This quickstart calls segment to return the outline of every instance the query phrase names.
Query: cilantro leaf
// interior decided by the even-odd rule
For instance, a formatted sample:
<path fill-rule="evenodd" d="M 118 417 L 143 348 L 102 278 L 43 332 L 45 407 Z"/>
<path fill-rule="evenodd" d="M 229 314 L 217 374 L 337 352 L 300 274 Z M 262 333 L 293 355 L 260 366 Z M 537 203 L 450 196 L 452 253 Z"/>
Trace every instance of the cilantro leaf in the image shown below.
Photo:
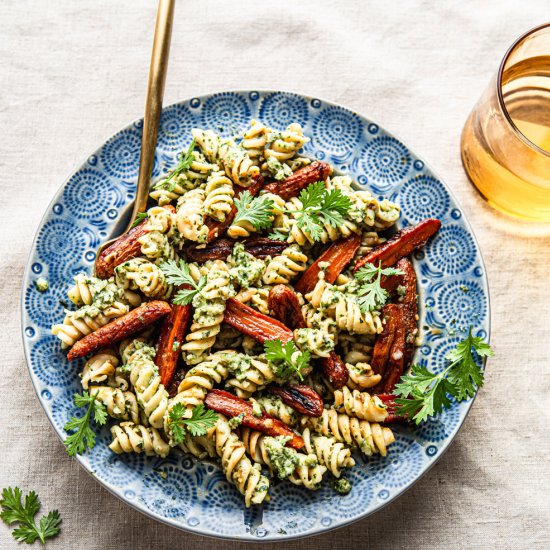
<path fill-rule="evenodd" d="M 146 212 L 138 212 L 132 224 L 131 228 L 133 228 L 140 224 L 143 221 L 148 218 L 148 213 Z"/>
<path fill-rule="evenodd" d="M 184 418 L 187 414 L 187 410 L 181 403 L 177 403 L 170 409 L 168 423 L 174 443 L 179 444 L 183 442 L 187 431 L 193 436 L 200 436 L 206 434 L 207 430 L 215 425 L 218 419 L 218 414 L 214 411 L 206 409 L 202 403 L 194 407 L 189 418 Z"/>
<path fill-rule="evenodd" d="M 358 302 L 360 309 L 364 312 L 369 312 L 382 307 L 386 302 L 388 298 L 388 293 L 381 285 L 381 279 L 382 275 L 388 276 L 397 275 L 403 275 L 402 271 L 391 267 L 382 269 L 381 261 L 377 269 L 373 264 L 367 264 L 356 273 L 356 278 L 361 284 L 358 290 Z"/>
<path fill-rule="evenodd" d="M 185 426 L 192 436 L 198 436 L 206 434 L 207 430 L 215 425 L 218 419 L 218 414 L 212 410 L 206 409 L 202 403 L 192 409 L 192 414 L 190 418 L 183 421 Z"/>
<path fill-rule="evenodd" d="M 247 221 L 257 230 L 265 229 L 271 226 L 273 222 L 273 215 L 274 203 L 271 198 L 263 196 L 253 198 L 250 192 L 247 190 L 240 194 L 239 198 L 235 199 L 234 204 L 237 210 L 233 223 L 235 224 L 239 222 Z"/>
<path fill-rule="evenodd" d="M 196 140 L 193 138 L 185 154 L 181 153 L 179 154 L 180 159 L 179 163 L 171 172 L 166 179 L 159 181 L 154 187 L 156 190 L 161 188 L 166 189 L 170 192 L 174 190 L 176 183 L 173 179 L 185 170 L 189 169 L 192 163 L 195 159 L 193 151 L 194 151 L 196 144 Z"/>
<path fill-rule="evenodd" d="M 61 522 L 59 512 L 55 510 L 44 516 L 42 516 L 37 527 L 35 521 L 35 517 L 41 507 L 40 502 L 36 493 L 32 491 L 25 496 L 24 504 L 22 501 L 22 491 L 17 487 L 13 488 L 9 487 L 2 489 L 2 497 L 0 501 L 1 510 L 0 517 L 8 526 L 16 522 L 20 525 L 11 533 L 17 542 L 25 542 L 30 545 L 38 539 L 44 544 L 46 539 L 56 536 L 60 531 L 59 526 Z"/>
<path fill-rule="evenodd" d="M 459 401 L 466 399 L 474 395 L 477 388 L 483 386 L 483 371 L 474 358 L 473 352 L 482 357 L 492 356 L 493 352 L 489 345 L 480 338 L 472 336 L 472 330 L 470 326 L 468 336 L 457 344 L 455 349 L 451 350 L 445 358 L 451 363 L 439 374 L 431 373 L 426 367 L 419 365 L 412 365 L 410 373 L 402 375 L 400 382 L 394 387 L 395 402 L 397 406 L 395 410 L 397 414 L 407 416 L 418 424 L 432 416 L 451 406 L 451 397 Z"/>
<path fill-rule="evenodd" d="M 202 275 L 197 284 L 191 275 L 188 265 L 181 259 L 178 264 L 175 260 L 169 260 L 164 262 L 160 265 L 160 269 L 164 274 L 168 283 L 177 286 L 185 286 L 185 288 L 179 290 L 173 299 L 173 303 L 179 305 L 187 305 L 193 300 L 194 296 L 202 290 L 206 283 L 206 278 Z"/>
<path fill-rule="evenodd" d="M 92 416 L 95 423 L 102 425 L 106 423 L 107 417 L 106 407 L 96 399 L 97 393 L 91 394 L 84 392 L 81 394 L 74 394 L 74 404 L 80 408 L 88 405 L 86 413 L 81 417 L 73 417 L 65 424 L 64 429 L 67 432 L 75 431 L 67 437 L 64 442 L 69 456 L 73 456 L 76 454 L 83 454 L 87 448 L 94 448 L 96 441 L 96 436 L 90 425 Z"/>
<path fill-rule="evenodd" d="M 277 229 L 268 235 L 269 239 L 283 241 L 287 241 L 288 237 L 288 234 L 283 232 L 279 229 Z"/>
<path fill-rule="evenodd" d="M 311 356 L 308 351 L 300 351 L 292 340 L 283 345 L 280 339 L 266 341 L 264 344 L 265 357 L 276 365 L 275 371 L 276 375 L 282 378 L 289 379 L 296 377 L 303 381 L 302 370 L 308 366 Z"/>
<path fill-rule="evenodd" d="M 309 234 L 312 240 L 316 241 L 320 240 L 325 225 L 330 225 L 334 227 L 338 227 L 344 223 L 346 213 L 352 205 L 351 200 L 338 189 L 327 190 L 324 181 L 319 181 L 311 184 L 300 192 L 299 199 L 302 204 L 302 209 L 297 211 L 285 209 L 285 212 L 295 214 L 297 226 L 305 232 Z"/>
<path fill-rule="evenodd" d="M 467 338 L 458 343 L 455 349 L 450 351 L 445 358 L 451 362 L 448 378 L 455 388 L 453 395 L 458 402 L 473 396 L 475 393 L 475 388 L 483 386 L 484 378 L 482 369 L 475 361 L 472 351 L 472 349 L 481 357 L 493 356 L 493 352 L 488 344 L 478 337 L 472 337 L 471 326 Z"/>

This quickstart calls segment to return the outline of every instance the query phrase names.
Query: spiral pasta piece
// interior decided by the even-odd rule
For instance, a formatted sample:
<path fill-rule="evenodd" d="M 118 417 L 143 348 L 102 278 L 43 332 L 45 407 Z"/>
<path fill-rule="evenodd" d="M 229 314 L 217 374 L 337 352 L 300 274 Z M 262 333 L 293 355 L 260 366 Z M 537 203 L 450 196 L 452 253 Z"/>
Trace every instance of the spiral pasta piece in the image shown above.
<path fill-rule="evenodd" d="M 380 374 L 375 374 L 368 363 L 358 362 L 354 364 L 346 363 L 349 375 L 347 383 L 347 387 L 352 390 L 364 390 L 376 386 L 381 381 L 382 377 Z"/>
<path fill-rule="evenodd" d="M 310 304 L 307 303 L 302 306 L 301 310 L 307 327 L 313 329 L 317 329 L 327 334 L 332 335 L 335 340 L 337 326 L 333 318 L 324 315 L 322 311 L 316 309 Z"/>
<path fill-rule="evenodd" d="M 281 163 L 289 160 L 295 156 L 298 150 L 311 140 L 303 134 L 302 127 L 297 123 L 293 123 L 287 127 L 285 131 L 278 133 L 273 132 L 269 137 L 269 140 L 264 150 L 264 155 L 267 160 L 274 158 Z"/>
<path fill-rule="evenodd" d="M 343 388 L 334 392 L 334 410 L 371 422 L 384 422 L 388 415 L 386 408 L 380 399 L 376 396 L 372 396 L 366 392 L 361 392 L 357 390 L 350 391 L 348 387 L 344 386 Z"/>
<path fill-rule="evenodd" d="M 198 459 L 211 458 L 217 457 L 217 453 L 214 438 L 206 436 L 192 436 L 186 431 L 183 442 L 178 445 L 183 452 L 190 454 Z"/>
<path fill-rule="evenodd" d="M 169 296 L 169 288 L 162 270 L 156 265 L 144 258 L 139 257 L 128 260 L 115 268 L 115 279 L 118 285 L 124 289 L 139 290 L 146 296 L 150 298 L 161 298 Z"/>
<path fill-rule="evenodd" d="M 228 481 L 234 484 L 245 499 L 245 506 L 249 508 L 251 504 L 260 504 L 266 499 L 269 488 L 269 480 L 261 472 L 261 464 L 253 463 L 246 455 L 246 446 L 232 430 L 227 419 L 223 415 L 219 415 L 215 428 L 208 433 L 214 438 L 217 453 L 221 460 L 221 465 Z"/>
<path fill-rule="evenodd" d="M 62 342 L 62 346 L 64 349 L 72 346 L 80 339 L 104 326 L 113 320 L 125 314 L 129 311 L 129 306 L 119 302 L 115 302 L 104 310 L 94 314 L 86 314 L 86 306 L 74 312 L 68 312 L 65 317 L 63 323 L 52 326 L 51 333 L 59 338 Z"/>
<path fill-rule="evenodd" d="M 112 451 L 118 454 L 134 452 L 139 454 L 143 453 L 148 456 L 154 456 L 165 457 L 169 454 L 170 447 L 162 438 L 161 434 L 157 429 L 137 424 L 133 422 L 123 422 L 118 425 L 112 426 L 111 431 L 113 437 L 113 441 L 109 446 Z"/>
<path fill-rule="evenodd" d="M 260 312 L 266 315 L 269 314 L 268 298 L 271 286 L 259 287 L 252 286 L 241 290 L 235 295 L 235 299 L 250 306 Z"/>
<path fill-rule="evenodd" d="M 226 381 L 227 386 L 233 388 L 238 397 L 247 398 L 255 392 L 276 379 L 276 375 L 272 367 L 268 361 L 259 357 L 253 357 L 243 354 L 236 354 L 233 360 L 228 364 L 229 372 L 234 376 Z"/>
<path fill-rule="evenodd" d="M 339 330 L 343 330 L 353 334 L 376 334 L 382 331 L 382 323 L 379 315 L 375 312 L 362 312 L 356 299 L 351 295 L 346 294 L 327 282 L 321 277 L 314 288 L 313 291 L 305 296 L 314 308 L 320 309 L 327 315 L 334 319 Z"/>
<path fill-rule="evenodd" d="M 189 332 L 186 337 L 186 341 L 180 348 L 185 354 L 185 359 L 188 364 L 197 364 L 205 359 L 213 345 L 220 330 L 220 326 L 223 321 L 227 299 L 233 294 L 233 289 L 230 283 L 228 266 L 222 261 L 217 260 L 212 263 L 206 278 L 206 284 L 193 299 L 194 311 L 193 320 Z"/>
<path fill-rule="evenodd" d="M 333 409 L 325 409 L 321 417 L 316 418 L 310 417 L 304 419 L 304 425 L 323 435 L 333 437 L 338 441 L 342 442 L 354 447 L 358 447 L 364 455 L 370 456 L 375 453 L 379 453 L 385 457 L 387 452 L 387 446 L 395 440 L 392 432 L 390 428 L 384 427 L 377 423 L 372 423 L 342 414 Z"/>
<path fill-rule="evenodd" d="M 319 357 L 328 357 L 330 353 L 334 348 L 335 343 L 333 335 L 320 329 L 308 328 L 303 328 L 294 330 L 294 340 L 296 344 L 301 351 L 308 351 L 313 355 Z"/>
<path fill-rule="evenodd" d="M 131 421 L 137 424 L 139 421 L 139 412 L 137 399 L 135 394 L 130 391 L 123 391 L 117 388 L 113 388 L 108 386 L 94 386 L 90 391 L 90 395 L 95 395 L 97 400 L 101 402 L 106 408 L 108 415 L 115 419 Z"/>
<path fill-rule="evenodd" d="M 119 360 L 115 352 L 111 350 L 103 350 L 88 359 L 80 376 L 83 389 L 88 390 L 90 384 L 97 384 L 104 382 L 115 374 L 115 369 L 119 364 Z"/>
<path fill-rule="evenodd" d="M 255 401 L 265 413 L 280 420 L 288 426 L 293 427 L 297 425 L 299 421 L 299 415 L 293 408 L 287 405 L 276 395 L 272 395 L 268 396 L 260 397 L 250 402 Z"/>
<path fill-rule="evenodd" d="M 80 273 L 74 277 L 74 284 L 69 290 L 67 294 L 69 299 L 76 305 L 80 307 L 85 306 L 92 306 L 84 310 L 92 317 L 94 311 L 101 311 L 112 305 L 119 302 L 134 307 L 140 305 L 141 301 L 139 295 L 126 289 L 119 288 L 116 284 L 114 278 L 102 279 Z"/>
<path fill-rule="evenodd" d="M 309 454 L 314 454 L 317 458 L 319 463 L 324 466 L 337 478 L 341 475 L 342 469 L 354 467 L 355 461 L 351 455 L 350 449 L 345 446 L 342 442 L 337 441 L 334 437 L 326 436 L 322 436 L 312 433 L 308 427 L 301 433 L 305 444 L 305 451 Z"/>
<path fill-rule="evenodd" d="M 250 128 L 245 131 L 241 144 L 241 145 L 247 152 L 252 161 L 257 165 L 263 160 L 264 149 L 267 143 L 267 134 L 269 130 L 262 122 L 252 119 Z"/>
<path fill-rule="evenodd" d="M 154 348 L 144 346 L 130 355 L 126 364 L 126 369 L 130 371 L 130 381 L 133 387 L 140 406 L 148 423 L 155 428 L 161 428 L 164 424 L 164 418 L 168 405 L 168 393 L 162 384 L 158 369 L 152 358 L 154 352 Z"/>
<path fill-rule="evenodd" d="M 267 262 L 266 269 L 263 276 L 263 282 L 268 285 L 279 284 L 287 284 L 302 271 L 305 271 L 308 257 L 296 246 L 292 245 L 284 250 L 281 255 L 275 256 L 272 260 Z"/>
<path fill-rule="evenodd" d="M 361 228 L 357 223 L 351 220 L 347 219 L 338 227 L 334 227 L 329 224 L 324 224 L 319 239 L 315 240 L 307 231 L 297 225 L 299 214 L 295 212 L 299 212 L 303 209 L 303 204 L 296 196 L 286 203 L 286 209 L 294 212 L 290 213 L 285 213 L 275 219 L 274 223 L 274 227 L 284 233 L 288 234 L 287 242 L 292 243 L 296 243 L 301 246 L 309 244 L 313 245 L 317 241 L 324 243 L 335 241 L 341 238 L 349 236 L 354 233 L 361 233 Z"/>
<path fill-rule="evenodd" d="M 214 170 L 219 170 L 217 166 L 208 162 L 205 157 L 200 151 L 194 150 L 189 168 L 183 170 L 174 177 L 167 176 L 157 179 L 150 194 L 151 199 L 158 201 L 160 207 L 175 200 L 187 192 L 198 187 L 205 182 L 210 172 Z"/>
<path fill-rule="evenodd" d="M 216 134 L 210 130 L 195 129 L 192 129 L 193 136 L 209 161 L 214 162 L 224 169 L 226 174 L 234 183 L 243 187 L 249 187 L 255 178 L 260 175 L 260 170 L 249 156 L 247 152 L 243 147 L 239 146 L 231 139 L 222 139 Z"/>
<path fill-rule="evenodd" d="M 175 405 L 179 403 L 186 409 L 186 417 L 190 417 L 194 407 L 203 403 L 208 391 L 212 389 L 215 385 L 220 383 L 227 377 L 228 373 L 227 364 L 229 356 L 235 352 L 227 351 L 223 351 L 212 354 L 204 361 L 196 365 L 189 370 L 180 384 L 178 388 L 178 393 L 170 400 L 165 417 L 165 431 L 170 433 L 169 424 L 169 413 Z"/>
<path fill-rule="evenodd" d="M 176 226 L 181 236 L 186 239 L 196 242 L 205 242 L 208 232 L 208 228 L 204 222 L 204 212 L 206 195 L 202 187 L 189 191 L 178 199 L 176 214 Z"/>
<path fill-rule="evenodd" d="M 326 467 L 320 464 L 315 454 L 310 452 L 306 455 L 298 452 L 294 449 L 288 447 L 280 448 L 282 444 L 277 442 L 277 438 L 269 437 L 258 431 L 243 427 L 241 430 L 241 438 L 246 448 L 247 452 L 254 462 L 265 465 L 271 470 L 276 472 L 277 476 L 283 479 L 287 479 L 292 483 L 296 485 L 303 486 L 308 489 L 315 490 L 319 488 L 324 474 L 326 471 Z M 274 467 L 273 458 L 274 451 L 278 454 L 284 453 L 284 464 L 288 468 L 285 472 Z"/>
<path fill-rule="evenodd" d="M 212 218 L 218 221 L 223 222 L 231 211 L 233 204 L 234 191 L 232 182 L 222 171 L 212 172 L 207 181 L 205 191 L 206 194 L 204 203 L 205 213 Z"/>

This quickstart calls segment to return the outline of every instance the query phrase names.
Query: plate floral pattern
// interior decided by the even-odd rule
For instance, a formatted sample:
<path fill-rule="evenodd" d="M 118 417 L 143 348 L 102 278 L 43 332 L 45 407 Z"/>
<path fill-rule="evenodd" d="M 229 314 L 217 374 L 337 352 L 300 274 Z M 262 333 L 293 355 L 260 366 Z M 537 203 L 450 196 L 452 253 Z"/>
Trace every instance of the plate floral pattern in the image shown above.
<path fill-rule="evenodd" d="M 444 366 L 444 356 L 461 338 L 460 330 L 472 324 L 475 336 L 488 337 L 490 326 L 489 295 L 484 265 L 473 233 L 463 213 L 445 184 L 407 146 L 374 122 L 347 109 L 322 100 L 291 93 L 248 91 L 219 93 L 196 98 L 166 107 L 162 116 L 153 176 L 176 163 L 176 155 L 189 144 L 191 127 L 208 127 L 230 136 L 245 128 L 252 117 L 280 130 L 297 120 L 312 139 L 304 149 L 305 154 L 327 161 L 375 194 L 395 200 L 403 209 L 399 227 L 433 216 L 442 220 L 443 228 L 424 250 L 413 256 L 419 284 L 419 304 L 422 341 L 414 359 L 436 372 Z M 114 455 L 107 447 L 111 435 L 106 427 L 100 432 L 96 447 L 77 460 L 114 494 L 145 514 L 170 525 L 201 534 L 241 540 L 283 540 L 317 534 L 365 517 L 395 499 L 435 463 L 453 439 L 471 406 L 471 401 L 459 404 L 417 428 L 399 428 L 386 458 L 356 456 L 359 466 L 348 472 L 354 489 L 346 497 L 335 494 L 328 485 L 314 493 L 290 484 L 274 484 L 271 501 L 260 508 L 245 509 L 240 496 L 215 464 L 196 462 L 183 454 L 160 459 L 134 455 Z M 64 438 L 63 426 L 75 412 L 71 396 L 81 389 L 77 374 L 83 365 L 69 364 L 56 338 L 50 334 L 50 325 L 63 317 L 63 304 L 73 274 L 91 271 L 97 246 L 111 235 L 120 216 L 124 214 L 133 198 L 138 172 L 142 123 L 141 119 L 121 130 L 94 152 L 64 183 L 49 206 L 37 232 L 24 277 L 22 300 L 22 324 L 24 345 L 31 378 L 42 406 L 60 438 Z M 38 293 L 33 282 L 39 277 L 45 277 L 51 286 L 46 293 Z"/>

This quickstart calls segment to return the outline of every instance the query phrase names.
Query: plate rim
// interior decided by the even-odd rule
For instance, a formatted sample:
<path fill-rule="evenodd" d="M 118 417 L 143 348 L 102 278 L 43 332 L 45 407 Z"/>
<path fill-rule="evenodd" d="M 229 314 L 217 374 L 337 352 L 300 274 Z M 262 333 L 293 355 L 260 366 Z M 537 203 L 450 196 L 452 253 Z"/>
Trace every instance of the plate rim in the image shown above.
<path fill-rule="evenodd" d="M 213 533 L 200 525 L 190 526 L 170 520 L 125 498 L 122 492 L 118 492 L 106 481 L 94 475 L 84 462 L 84 455 L 76 455 L 72 457 L 84 471 L 110 493 L 135 510 L 154 520 L 179 530 L 214 539 L 256 543 L 266 543 L 295 540 L 324 534 L 347 526 L 372 516 L 400 498 L 403 494 L 415 485 L 439 462 L 455 440 L 470 412 L 479 392 L 478 387 L 473 397 L 466 402 L 464 414 L 459 420 L 454 432 L 438 449 L 437 456 L 409 483 L 396 492 L 386 501 L 380 503 L 373 509 L 360 514 L 355 517 L 344 519 L 336 525 L 326 526 L 318 526 L 313 532 L 290 534 L 273 533 L 269 538 L 251 537 Z M 290 94 L 307 100 L 308 104 L 313 100 L 318 100 L 327 106 L 341 108 L 377 125 L 388 136 L 396 139 L 424 163 L 425 167 L 443 186 L 462 214 L 462 222 L 466 226 L 473 241 L 483 270 L 482 285 L 486 290 L 487 308 L 487 343 L 491 342 L 492 312 L 488 274 L 480 245 L 470 222 L 460 202 L 450 187 L 423 155 L 419 155 L 396 133 L 361 112 L 336 102 L 286 89 L 250 88 L 252 89 L 223 89 L 181 99 L 162 106 L 161 114 L 167 109 L 197 99 L 203 101 L 210 97 L 221 94 L 238 94 L 247 95 L 253 92 L 261 94 Z M 25 291 L 29 284 L 32 258 L 40 232 L 56 200 L 76 172 L 85 166 L 88 159 L 99 152 L 105 144 L 117 135 L 143 122 L 143 117 L 139 117 L 112 133 L 81 161 L 74 164 L 66 177 L 54 193 L 38 223 L 26 260 L 22 278 L 20 302 L 21 337 L 28 374 L 37 398 L 45 415 L 61 442 L 64 442 L 62 430 L 58 430 L 40 395 L 31 366 L 30 350 L 25 335 Z M 484 358 L 480 361 L 485 371 L 488 358 Z"/>

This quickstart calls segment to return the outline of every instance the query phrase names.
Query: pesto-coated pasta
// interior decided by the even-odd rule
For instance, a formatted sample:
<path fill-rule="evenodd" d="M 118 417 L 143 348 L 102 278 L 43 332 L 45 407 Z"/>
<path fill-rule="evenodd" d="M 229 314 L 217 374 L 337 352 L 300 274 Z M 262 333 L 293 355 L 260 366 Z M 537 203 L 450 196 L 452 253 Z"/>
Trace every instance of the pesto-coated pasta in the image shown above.
<path fill-rule="evenodd" d="M 148 324 L 147 315 L 128 315 L 128 331 L 120 320 L 112 325 L 113 339 L 103 338 L 109 327 L 96 336 L 101 345 L 85 361 L 80 377 L 83 390 L 111 417 L 112 451 L 165 458 L 172 452 L 184 452 L 199 460 L 217 458 L 228 481 L 243 495 L 246 507 L 268 501 L 270 480 L 275 478 L 315 491 L 330 477 L 339 493 L 350 489 L 344 474 L 356 464 L 357 456 L 385 455 L 395 436 L 384 424 L 388 417 L 385 401 L 366 392 L 378 389 L 383 377 L 372 369 L 374 347 L 381 330 L 384 303 L 401 304 L 405 286 L 392 285 L 385 302 L 365 308 L 365 276 L 355 277 L 352 265 L 384 241 L 401 213 L 398 205 L 355 186 L 350 176 L 334 174 L 331 165 L 302 156 L 309 140 L 299 123 L 291 123 L 284 131 L 271 129 L 264 120 L 252 120 L 241 134 L 224 138 L 211 128 L 192 129 L 193 144 L 179 153 L 177 164 L 152 182 L 149 208 L 137 219 L 138 227 L 120 242 L 104 279 L 78 272 L 68 292 L 69 304 L 62 322 L 51 327 L 64 349 L 149 301 L 161 300 L 170 304 L 149 304 L 165 311 L 164 318 Z M 306 271 L 334 242 L 360 234 L 361 242 L 354 258 L 345 266 L 320 262 L 298 283 Z M 347 365 L 347 381 L 331 374 L 335 353 Z M 282 339 L 266 346 L 266 325 L 276 325 Z M 226 410 L 215 404 L 225 399 L 235 403 Z M 280 422 L 291 429 L 292 437 L 271 435 L 285 432 Z"/>
<path fill-rule="evenodd" d="M 123 422 L 118 425 L 112 426 L 111 431 L 113 437 L 113 441 L 109 446 L 112 451 L 118 454 L 127 453 L 143 453 L 148 456 L 153 456 L 166 457 L 170 451 L 170 447 L 162 438 L 161 434 L 157 429 L 130 422 Z"/>

